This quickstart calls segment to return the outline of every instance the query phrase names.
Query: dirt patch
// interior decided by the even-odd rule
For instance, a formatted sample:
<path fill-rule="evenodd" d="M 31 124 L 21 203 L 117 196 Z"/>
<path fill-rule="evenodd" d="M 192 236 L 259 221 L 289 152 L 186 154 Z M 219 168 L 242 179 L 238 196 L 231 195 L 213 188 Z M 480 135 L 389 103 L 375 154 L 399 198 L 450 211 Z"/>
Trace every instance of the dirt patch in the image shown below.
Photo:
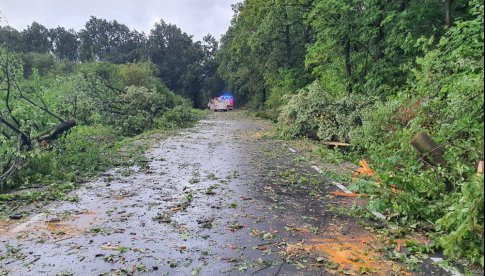
<path fill-rule="evenodd" d="M 399 274 L 400 275 L 413 275 L 394 262 L 385 260 L 379 250 L 379 242 L 372 233 L 361 231 L 357 234 L 345 235 L 335 229 L 326 229 L 322 232 L 331 232 L 331 235 L 317 236 L 309 237 L 301 242 L 289 244 L 283 253 L 285 255 L 294 258 L 305 256 L 309 256 L 318 263 L 325 262 L 325 270 L 333 274 L 356 275 L 364 274 L 383 275 Z"/>
<path fill-rule="evenodd" d="M 0 221 L 0 234 L 2 234 L 8 230 L 13 223 L 9 221 Z"/>

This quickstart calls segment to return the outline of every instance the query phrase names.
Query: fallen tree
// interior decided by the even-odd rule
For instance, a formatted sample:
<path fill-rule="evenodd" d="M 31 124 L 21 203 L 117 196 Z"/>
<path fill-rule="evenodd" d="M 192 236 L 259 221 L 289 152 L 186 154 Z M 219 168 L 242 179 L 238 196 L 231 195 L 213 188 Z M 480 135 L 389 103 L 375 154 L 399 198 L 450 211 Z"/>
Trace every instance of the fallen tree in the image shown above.
<path fill-rule="evenodd" d="M 23 88 L 19 85 L 17 80 L 21 66 L 19 60 L 7 53 L 0 56 L 0 138 L 12 145 L 18 144 L 14 149 L 3 152 L 0 161 L 0 188 L 3 188 L 3 183 L 17 171 L 28 163 L 28 153 L 41 146 L 44 150 L 46 144 L 50 144 L 66 133 L 77 124 L 74 119 L 65 119 L 51 111 L 46 103 L 33 87 L 29 87 L 30 93 L 25 93 Z M 28 124 L 41 128 L 43 123 L 37 122 L 35 117 L 26 119 L 19 110 L 26 108 L 33 108 L 39 110 L 42 114 L 46 114 L 50 118 L 60 122 L 54 127 L 50 127 L 40 135 L 31 127 L 25 126 Z"/>

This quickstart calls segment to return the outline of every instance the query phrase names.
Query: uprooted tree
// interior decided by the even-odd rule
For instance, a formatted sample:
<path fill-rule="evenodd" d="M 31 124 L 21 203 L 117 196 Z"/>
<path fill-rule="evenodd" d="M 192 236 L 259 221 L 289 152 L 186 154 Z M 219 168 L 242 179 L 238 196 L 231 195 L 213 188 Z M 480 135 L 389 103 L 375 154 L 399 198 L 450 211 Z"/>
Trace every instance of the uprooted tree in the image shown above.
<path fill-rule="evenodd" d="M 2 150 L 0 157 L 0 188 L 3 188 L 5 181 L 28 162 L 29 153 L 35 150 L 49 149 L 52 143 L 76 125 L 75 119 L 65 119 L 53 112 L 38 90 L 26 83 L 21 83 L 22 73 L 22 65 L 20 59 L 8 53 L 0 53 L 0 150 Z"/>

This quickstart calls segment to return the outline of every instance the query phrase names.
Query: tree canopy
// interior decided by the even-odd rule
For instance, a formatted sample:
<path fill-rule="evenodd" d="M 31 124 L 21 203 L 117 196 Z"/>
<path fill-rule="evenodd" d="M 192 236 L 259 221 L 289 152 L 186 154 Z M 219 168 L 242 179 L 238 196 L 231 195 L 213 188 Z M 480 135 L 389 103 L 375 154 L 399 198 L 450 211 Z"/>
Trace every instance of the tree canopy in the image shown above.
<path fill-rule="evenodd" d="M 217 69 L 218 65 L 215 56 L 219 46 L 218 41 L 211 35 L 206 36 L 203 41 L 194 41 L 192 37 L 181 30 L 175 25 L 166 23 L 162 20 L 155 25 L 148 35 L 142 32 L 131 30 L 125 25 L 115 20 L 110 21 L 92 16 L 80 31 L 68 30 L 60 26 L 50 30 L 39 23 L 34 22 L 22 31 L 18 31 L 8 26 L 0 26 L 0 45 L 4 48 L 14 52 L 23 53 L 24 71 L 27 77 L 32 74 L 31 68 L 37 65 L 54 66 L 50 56 L 61 62 L 88 63 L 94 61 L 118 64 L 132 63 L 140 61 L 150 61 L 156 66 L 157 76 L 173 91 L 188 98 L 198 107 L 205 107 L 207 99 L 212 96 L 220 94 L 224 89 L 224 84 L 218 75 Z"/>

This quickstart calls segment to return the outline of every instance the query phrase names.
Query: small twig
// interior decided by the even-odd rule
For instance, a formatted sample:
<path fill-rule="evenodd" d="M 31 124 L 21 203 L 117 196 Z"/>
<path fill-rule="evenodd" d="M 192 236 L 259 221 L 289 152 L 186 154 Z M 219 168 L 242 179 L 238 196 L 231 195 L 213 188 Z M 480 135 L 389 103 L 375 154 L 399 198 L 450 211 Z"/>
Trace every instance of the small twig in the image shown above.
<path fill-rule="evenodd" d="M 280 271 L 281 271 L 282 267 L 284 264 L 284 262 L 283 262 L 279 265 L 278 269 L 274 275 L 275 276 L 279 275 Z"/>
<path fill-rule="evenodd" d="M 10 209 L 10 212 L 14 212 L 22 206 L 23 205 L 18 204 L 20 205 L 15 206 L 15 207 Z"/>
<path fill-rule="evenodd" d="M 253 272 L 252 275 L 256 275 L 257 273 L 262 271 L 268 268 L 272 267 L 272 264 L 268 264 L 270 265 L 267 265 Z"/>
<path fill-rule="evenodd" d="M 32 264 L 36 262 L 42 258 L 40 257 L 38 257 L 36 258 L 30 262 L 28 263 L 31 264 Z"/>
<path fill-rule="evenodd" d="M 256 245 L 257 246 L 259 247 L 268 245 L 272 245 L 275 243 L 271 242 L 266 242 L 268 243 L 264 243 Z"/>
<path fill-rule="evenodd" d="M 55 244 L 62 241 L 68 240 L 73 238 L 75 237 L 71 236 L 69 237 L 68 237 L 54 241 L 54 245 Z"/>

